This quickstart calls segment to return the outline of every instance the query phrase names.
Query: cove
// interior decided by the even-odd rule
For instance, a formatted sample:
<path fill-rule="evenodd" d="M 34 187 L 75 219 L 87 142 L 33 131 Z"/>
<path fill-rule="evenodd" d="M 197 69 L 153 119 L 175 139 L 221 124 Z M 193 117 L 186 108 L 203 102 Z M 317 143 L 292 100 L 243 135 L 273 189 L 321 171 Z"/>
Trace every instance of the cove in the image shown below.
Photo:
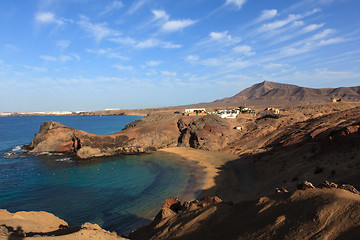
<path fill-rule="evenodd" d="M 2 137 L 0 141 L 0 208 L 6 209 L 12 212 L 23 210 L 28 211 L 48 211 L 63 219 L 73 226 L 78 226 L 86 222 L 97 223 L 103 228 L 121 233 L 125 233 L 141 225 L 159 209 L 164 199 L 169 196 L 178 197 L 187 189 L 191 176 L 191 170 L 172 155 L 164 153 L 156 153 L 137 155 L 126 155 L 92 159 L 85 161 L 77 161 L 66 155 L 56 154 L 9 158 L 6 153 L 19 150 L 18 146 L 30 142 L 43 120 L 47 121 L 46 117 L 20 117 L 18 118 L 0 118 L 0 133 Z M 81 129 L 89 132 L 106 134 L 119 131 L 134 118 L 125 119 L 129 116 L 93 117 L 87 117 L 61 116 L 51 120 L 63 123 L 73 127 L 77 124 L 86 128 Z M 112 130 L 108 122 L 119 121 L 123 123 L 114 125 Z"/>

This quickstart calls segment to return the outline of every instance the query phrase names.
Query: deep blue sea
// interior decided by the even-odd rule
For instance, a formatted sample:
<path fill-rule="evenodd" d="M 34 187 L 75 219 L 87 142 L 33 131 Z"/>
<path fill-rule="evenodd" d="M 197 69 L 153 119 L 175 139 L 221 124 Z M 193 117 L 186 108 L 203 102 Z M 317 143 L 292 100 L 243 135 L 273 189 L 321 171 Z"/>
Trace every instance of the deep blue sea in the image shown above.
<path fill-rule="evenodd" d="M 172 155 L 164 153 L 157 153 L 138 155 L 117 156 L 80 161 L 76 161 L 64 155 L 46 155 L 15 157 L 9 157 L 9 152 L 19 152 L 21 145 L 28 144 L 39 130 L 41 124 L 46 121 L 52 120 L 74 128 L 97 134 L 108 134 L 120 131 L 128 123 L 140 118 L 142 116 L 93 116 L 89 117 L 75 116 L 44 116 L 40 117 L 0 117 L 0 208 L 13 212 L 22 210 L 29 211 L 46 211 L 52 213 L 68 222 L 72 226 L 79 226 L 85 222 L 97 223 L 105 229 L 124 233 L 144 223 L 148 217 L 160 208 L 165 198 L 171 196 L 178 197 L 187 187 L 190 177 L 189 167 L 179 161 Z"/>

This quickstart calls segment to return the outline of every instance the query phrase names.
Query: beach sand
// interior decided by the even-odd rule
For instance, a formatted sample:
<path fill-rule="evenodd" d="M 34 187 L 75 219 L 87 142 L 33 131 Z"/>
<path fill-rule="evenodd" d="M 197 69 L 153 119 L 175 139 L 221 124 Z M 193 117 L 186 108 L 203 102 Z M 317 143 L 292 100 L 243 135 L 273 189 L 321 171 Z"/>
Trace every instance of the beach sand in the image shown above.
<path fill-rule="evenodd" d="M 198 173 L 199 175 L 194 177 L 202 179 L 200 186 L 201 193 L 196 195 L 198 198 L 215 195 L 221 198 L 225 201 L 232 201 L 236 202 L 251 199 L 255 197 L 251 192 L 256 186 L 256 174 L 251 164 L 247 162 L 235 161 L 233 160 L 238 160 L 238 156 L 230 153 L 209 151 L 202 150 L 183 147 L 176 147 L 172 148 L 166 148 L 158 150 L 159 151 L 175 154 L 186 160 L 196 162 L 199 166 L 203 167 L 203 173 Z M 192 200 L 187 195 L 185 200 Z"/>

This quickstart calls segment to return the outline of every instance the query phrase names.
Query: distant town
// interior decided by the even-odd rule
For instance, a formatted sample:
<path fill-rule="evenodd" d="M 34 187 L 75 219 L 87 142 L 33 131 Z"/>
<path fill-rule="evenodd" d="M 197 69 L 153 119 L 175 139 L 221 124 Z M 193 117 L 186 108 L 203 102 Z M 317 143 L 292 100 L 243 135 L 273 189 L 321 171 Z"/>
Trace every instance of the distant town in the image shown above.
<path fill-rule="evenodd" d="M 66 111 L 54 111 L 52 112 L 0 112 L 0 116 L 37 116 L 60 115 L 76 115 L 84 111 L 76 111 L 72 112 Z"/>

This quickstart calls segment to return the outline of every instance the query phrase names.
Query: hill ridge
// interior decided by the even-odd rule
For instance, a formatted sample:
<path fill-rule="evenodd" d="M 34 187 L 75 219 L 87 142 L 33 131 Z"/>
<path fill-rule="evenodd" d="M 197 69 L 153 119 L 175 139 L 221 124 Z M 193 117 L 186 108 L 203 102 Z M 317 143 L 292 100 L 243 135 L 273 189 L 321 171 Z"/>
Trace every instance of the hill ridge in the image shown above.
<path fill-rule="evenodd" d="M 303 87 L 292 84 L 279 83 L 265 80 L 265 81 L 255 84 L 245 89 L 231 97 L 228 97 L 211 102 L 188 105 L 193 107 L 200 106 L 210 107 L 229 106 L 252 105 L 288 105 L 311 104 L 318 104 L 331 102 L 334 98 L 349 102 L 356 102 L 360 101 L 360 86 L 332 88 L 313 88 Z"/>

